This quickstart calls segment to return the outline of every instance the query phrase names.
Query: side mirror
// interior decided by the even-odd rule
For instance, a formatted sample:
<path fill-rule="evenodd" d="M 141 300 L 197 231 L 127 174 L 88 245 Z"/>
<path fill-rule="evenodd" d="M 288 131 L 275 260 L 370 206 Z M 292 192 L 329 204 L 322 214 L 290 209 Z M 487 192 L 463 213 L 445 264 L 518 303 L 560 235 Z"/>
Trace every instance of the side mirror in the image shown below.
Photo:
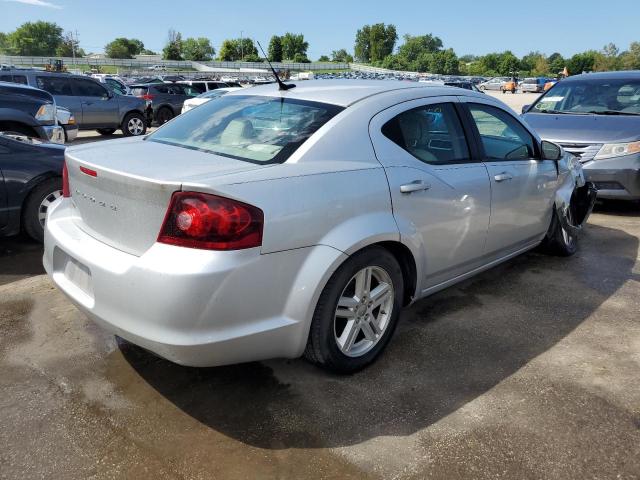
<path fill-rule="evenodd" d="M 529 109 L 531 105 L 529 103 L 528 105 L 524 105 L 522 108 L 521 113 L 523 114 L 527 113 L 527 112 Z"/>
<path fill-rule="evenodd" d="M 552 142 L 545 140 L 543 140 L 541 144 L 542 158 L 544 160 L 550 160 L 557 161 L 562 158 L 562 148 L 558 145 Z"/>

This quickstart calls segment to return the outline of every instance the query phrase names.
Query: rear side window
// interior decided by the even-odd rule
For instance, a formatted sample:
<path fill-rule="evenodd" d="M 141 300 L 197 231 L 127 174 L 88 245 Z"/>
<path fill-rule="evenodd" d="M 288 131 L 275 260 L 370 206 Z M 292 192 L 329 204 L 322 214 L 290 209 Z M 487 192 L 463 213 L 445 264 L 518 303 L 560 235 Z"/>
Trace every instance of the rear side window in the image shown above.
<path fill-rule="evenodd" d="M 469 151 L 461 124 L 454 106 L 450 103 L 444 103 L 424 106 L 403 112 L 386 123 L 382 128 L 382 132 L 385 136 L 419 160 L 431 164 L 443 164 L 470 161 Z"/>
<path fill-rule="evenodd" d="M 468 104 L 470 112 L 477 127 L 487 160 L 525 160 L 535 157 L 534 139 L 522 124 L 506 112 L 498 108 L 481 104 Z"/>
<path fill-rule="evenodd" d="M 148 88 L 146 87 L 135 87 L 131 89 L 131 92 L 133 96 L 142 96 L 147 94 L 148 90 Z"/>
<path fill-rule="evenodd" d="M 72 79 L 72 83 L 73 89 L 77 95 L 81 96 L 94 97 L 103 97 L 107 95 L 106 89 L 96 82 L 91 80 L 79 79 Z"/>
<path fill-rule="evenodd" d="M 148 140 L 206 152 L 259 164 L 282 163 L 317 130 L 344 108 L 322 103 L 290 99 L 258 96 L 223 96 L 216 100 L 208 102 L 185 115 L 179 116 L 149 136 Z"/>
<path fill-rule="evenodd" d="M 36 78 L 37 87 L 48 92 L 53 95 L 69 96 L 73 95 L 69 78 L 50 76 L 40 76 Z"/>
<path fill-rule="evenodd" d="M 195 90 L 200 93 L 203 93 L 208 90 L 207 89 L 206 84 L 203 82 L 193 82 L 190 86 Z"/>
<path fill-rule="evenodd" d="M 16 83 L 27 85 L 28 84 L 27 77 L 23 75 L 14 75 L 13 78 L 13 82 Z"/>

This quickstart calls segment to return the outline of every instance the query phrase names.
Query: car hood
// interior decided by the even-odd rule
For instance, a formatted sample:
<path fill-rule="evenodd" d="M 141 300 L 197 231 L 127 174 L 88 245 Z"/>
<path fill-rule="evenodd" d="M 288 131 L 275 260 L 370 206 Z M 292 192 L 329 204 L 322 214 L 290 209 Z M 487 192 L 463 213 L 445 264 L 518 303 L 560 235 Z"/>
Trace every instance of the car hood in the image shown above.
<path fill-rule="evenodd" d="M 640 139 L 640 116 L 591 115 L 551 114 L 527 113 L 522 116 L 526 122 L 544 139 L 561 143 L 613 143 L 632 142 Z"/>

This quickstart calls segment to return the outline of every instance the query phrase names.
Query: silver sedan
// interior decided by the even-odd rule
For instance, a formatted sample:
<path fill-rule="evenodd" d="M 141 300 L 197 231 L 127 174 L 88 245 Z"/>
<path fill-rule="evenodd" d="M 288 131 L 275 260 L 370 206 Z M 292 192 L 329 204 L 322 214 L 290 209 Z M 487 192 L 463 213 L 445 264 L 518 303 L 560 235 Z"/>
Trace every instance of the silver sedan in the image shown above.
<path fill-rule="evenodd" d="M 353 372 L 373 362 L 389 342 L 404 306 L 536 247 L 565 256 L 576 252 L 578 234 L 595 200 L 594 188 L 585 183 L 578 161 L 554 144 L 542 141 L 506 105 L 483 94 L 447 87 L 392 81 L 303 81 L 295 88 L 281 89 L 275 84 L 230 93 L 178 117 L 146 137 L 83 145 L 66 150 L 63 197 L 50 206 L 46 226 L 44 266 L 56 285 L 89 317 L 111 332 L 184 366 L 208 366 L 300 355 L 319 365 L 338 372 Z"/>

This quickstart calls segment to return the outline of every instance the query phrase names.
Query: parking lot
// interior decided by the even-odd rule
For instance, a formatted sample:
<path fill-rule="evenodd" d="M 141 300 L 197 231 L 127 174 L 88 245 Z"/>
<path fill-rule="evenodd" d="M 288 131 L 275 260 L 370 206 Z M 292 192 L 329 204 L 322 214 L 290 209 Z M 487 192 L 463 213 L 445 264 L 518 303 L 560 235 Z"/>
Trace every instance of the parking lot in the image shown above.
<path fill-rule="evenodd" d="M 350 376 L 335 376 L 299 360 L 281 360 L 205 369 L 180 367 L 101 331 L 73 307 L 43 273 L 40 246 L 22 237 L 0 239 L 0 391 L 0 478 L 174 478 L 178 479 L 297 478 L 361 479 L 366 478 L 493 478 L 640 479 L 640 323 L 640 209 L 637 203 L 608 202 L 597 205 L 575 256 L 561 259 L 533 251 L 419 302 L 404 311 L 394 339 L 380 360 L 363 372 Z M 518 111 L 536 95 L 491 93 Z M 77 143 L 109 138 L 83 132 Z"/>

